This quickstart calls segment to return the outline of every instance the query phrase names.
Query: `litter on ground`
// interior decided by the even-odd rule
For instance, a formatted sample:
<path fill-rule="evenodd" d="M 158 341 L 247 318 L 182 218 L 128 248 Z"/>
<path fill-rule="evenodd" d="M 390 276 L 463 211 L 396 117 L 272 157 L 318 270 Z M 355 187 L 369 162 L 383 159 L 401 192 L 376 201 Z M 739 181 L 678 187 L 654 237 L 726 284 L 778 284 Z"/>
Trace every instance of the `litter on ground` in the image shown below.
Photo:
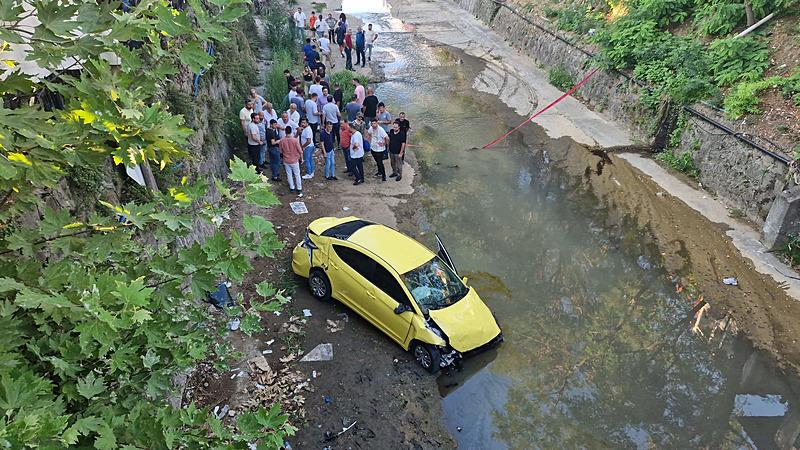
<path fill-rule="evenodd" d="M 727 277 L 722 280 L 725 285 L 738 286 L 738 281 L 736 278 L 732 277 Z"/>
<path fill-rule="evenodd" d="M 318 345 L 304 356 L 300 361 L 302 362 L 325 361 L 329 361 L 333 359 L 333 348 L 332 344 L 328 343 L 324 343 Z"/>
<path fill-rule="evenodd" d="M 303 309 L 304 318 L 305 317 L 312 317 L 312 314 L 310 309 Z"/>
<path fill-rule="evenodd" d="M 308 210 L 304 202 L 292 202 L 291 201 L 290 206 L 292 210 L 295 214 L 304 214 L 308 213 Z"/>

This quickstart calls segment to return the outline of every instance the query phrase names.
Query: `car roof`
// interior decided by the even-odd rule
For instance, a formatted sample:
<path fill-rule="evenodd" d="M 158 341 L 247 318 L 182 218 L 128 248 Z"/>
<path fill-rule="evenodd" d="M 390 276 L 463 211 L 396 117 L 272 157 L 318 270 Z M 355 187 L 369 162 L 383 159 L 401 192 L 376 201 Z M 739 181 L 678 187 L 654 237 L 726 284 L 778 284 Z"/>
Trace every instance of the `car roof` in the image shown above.
<path fill-rule="evenodd" d="M 379 224 L 372 224 L 363 227 L 354 232 L 346 241 L 352 243 L 372 252 L 395 269 L 400 275 L 418 267 L 436 255 L 417 241 L 389 227 Z"/>

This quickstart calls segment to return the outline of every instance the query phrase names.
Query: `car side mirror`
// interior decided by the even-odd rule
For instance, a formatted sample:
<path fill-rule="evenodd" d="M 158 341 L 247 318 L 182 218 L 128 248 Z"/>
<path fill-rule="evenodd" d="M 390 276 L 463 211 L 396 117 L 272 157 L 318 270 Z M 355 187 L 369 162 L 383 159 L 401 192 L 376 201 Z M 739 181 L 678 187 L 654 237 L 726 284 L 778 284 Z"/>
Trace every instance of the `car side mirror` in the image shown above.
<path fill-rule="evenodd" d="M 468 281 L 469 281 L 468 277 L 462 277 L 462 280 L 461 278 L 462 283 L 466 286 L 468 285 Z"/>
<path fill-rule="evenodd" d="M 398 315 L 399 315 L 407 311 L 411 311 L 412 309 L 407 305 L 398 302 L 398 306 L 394 309 L 394 313 Z"/>

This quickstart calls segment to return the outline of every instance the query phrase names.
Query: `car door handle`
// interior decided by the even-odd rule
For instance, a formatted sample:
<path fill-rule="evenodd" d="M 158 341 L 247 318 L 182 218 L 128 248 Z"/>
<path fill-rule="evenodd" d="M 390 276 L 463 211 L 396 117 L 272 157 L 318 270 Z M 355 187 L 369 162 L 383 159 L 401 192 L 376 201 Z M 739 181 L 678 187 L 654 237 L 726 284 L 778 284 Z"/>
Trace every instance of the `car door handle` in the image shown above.
<path fill-rule="evenodd" d="M 376 298 L 372 292 L 368 291 L 367 290 L 366 294 L 369 298 L 374 299 Z"/>

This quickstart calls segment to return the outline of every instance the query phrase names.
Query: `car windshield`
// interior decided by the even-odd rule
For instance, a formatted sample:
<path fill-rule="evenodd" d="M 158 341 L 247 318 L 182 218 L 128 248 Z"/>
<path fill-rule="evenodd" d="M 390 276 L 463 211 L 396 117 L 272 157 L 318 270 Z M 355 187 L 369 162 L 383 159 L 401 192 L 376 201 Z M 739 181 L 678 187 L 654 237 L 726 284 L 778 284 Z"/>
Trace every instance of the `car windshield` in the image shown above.
<path fill-rule="evenodd" d="M 431 260 L 412 270 L 402 275 L 401 278 L 407 288 L 421 308 L 426 313 L 430 310 L 436 310 L 448 307 L 458 301 L 466 295 L 467 289 L 458 277 L 439 257 L 435 256 Z"/>

